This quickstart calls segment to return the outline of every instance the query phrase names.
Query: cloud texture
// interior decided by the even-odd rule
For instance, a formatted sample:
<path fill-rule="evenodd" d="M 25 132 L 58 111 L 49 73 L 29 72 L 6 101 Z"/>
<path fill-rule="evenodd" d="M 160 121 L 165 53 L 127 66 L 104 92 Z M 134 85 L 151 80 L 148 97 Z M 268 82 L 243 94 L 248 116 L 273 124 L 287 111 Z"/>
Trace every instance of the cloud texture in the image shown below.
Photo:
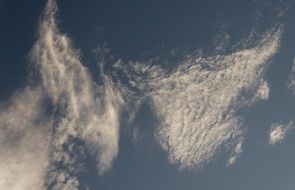
<path fill-rule="evenodd" d="M 206 56 L 201 53 L 197 53 L 189 55 L 172 71 L 166 70 L 159 65 L 136 62 L 124 67 L 125 72 L 130 79 L 130 83 L 144 92 L 145 96 L 151 104 L 155 114 L 158 118 L 160 123 L 156 133 L 157 138 L 162 148 L 168 151 L 169 155 L 169 160 L 173 163 L 179 163 L 181 168 L 196 168 L 204 166 L 211 160 L 221 151 L 231 151 L 231 155 L 228 162 L 229 165 L 234 163 L 242 151 L 242 144 L 245 132 L 241 126 L 242 122 L 241 117 L 237 117 L 237 111 L 241 108 L 252 104 L 260 100 L 264 100 L 268 98 L 269 90 L 268 84 L 263 79 L 264 74 L 268 66 L 268 62 L 272 56 L 276 53 L 279 47 L 281 33 L 281 29 L 277 28 L 265 34 L 261 40 L 252 48 L 244 49 L 229 54 Z"/>
<path fill-rule="evenodd" d="M 95 83 L 88 70 L 81 62 L 81 53 L 75 49 L 69 37 L 59 31 L 56 19 L 57 8 L 55 0 L 49 0 L 40 20 L 37 36 L 37 40 L 30 54 L 32 73 L 30 77 L 28 86 L 16 93 L 9 101 L 1 105 L 0 124 L 0 189 L 55 189 L 75 190 L 80 188 L 79 174 L 84 171 L 83 163 L 88 155 L 95 156 L 99 175 L 109 171 L 118 153 L 120 114 L 122 109 L 129 110 L 126 105 L 133 100 L 136 108 L 141 102 L 146 101 L 151 105 L 153 112 L 159 122 L 155 135 L 161 147 L 168 152 L 170 162 L 179 164 L 182 169 L 203 167 L 222 152 L 226 152 L 229 157 L 227 165 L 231 165 L 238 159 L 241 153 L 246 131 L 242 126 L 242 119 L 237 112 L 244 107 L 268 98 L 269 92 L 268 84 L 263 78 L 270 59 L 277 52 L 280 43 L 281 31 L 280 26 L 266 33 L 259 42 L 250 48 L 244 48 L 228 54 L 223 53 L 219 54 L 208 55 L 198 52 L 188 54 L 174 69 L 169 70 L 155 64 L 146 62 L 142 63 L 136 62 L 125 64 L 120 61 L 113 66 L 119 71 L 126 74 L 130 89 L 120 83 L 120 77 L 115 79 L 104 73 L 103 60 L 99 58 L 100 62 L 100 85 Z M 271 143 L 281 139 L 282 134 L 279 127 L 274 127 Z"/>
<path fill-rule="evenodd" d="M 101 72 L 101 86 L 94 83 L 88 71 L 80 61 L 80 53 L 74 49 L 70 39 L 59 31 L 56 24 L 56 16 L 57 9 L 55 1 L 49 0 L 40 21 L 38 32 L 38 38 L 31 52 L 32 84 L 13 98 L 8 106 L 0 114 L 1 136 L 1 165 L 3 164 L 0 174 L 0 189 L 40 189 L 44 188 L 57 189 L 79 189 L 78 175 L 83 169 L 83 160 L 88 152 L 96 157 L 98 170 L 101 175 L 111 168 L 113 162 L 118 152 L 119 128 L 119 112 L 124 103 L 120 91 L 110 77 Z"/>
<path fill-rule="evenodd" d="M 286 136 L 288 132 L 295 128 L 294 127 L 293 120 L 286 125 L 280 124 L 273 124 L 271 128 L 271 130 L 269 134 L 269 143 L 273 145 L 274 144 L 281 143 Z"/>

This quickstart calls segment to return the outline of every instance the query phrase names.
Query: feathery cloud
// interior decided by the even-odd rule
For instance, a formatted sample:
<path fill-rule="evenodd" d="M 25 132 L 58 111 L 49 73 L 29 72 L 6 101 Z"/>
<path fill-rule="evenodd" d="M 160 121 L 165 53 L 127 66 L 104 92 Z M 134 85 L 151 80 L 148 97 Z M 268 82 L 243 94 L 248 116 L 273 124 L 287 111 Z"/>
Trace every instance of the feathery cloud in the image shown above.
<path fill-rule="evenodd" d="M 82 64 L 79 59 L 80 55 L 78 51 L 74 49 L 69 38 L 58 31 L 55 15 L 57 8 L 54 1 L 49 1 L 39 27 L 39 37 L 31 53 L 34 66 L 37 68 L 41 78 L 41 84 L 52 103 L 54 108 L 54 112 L 52 116 L 53 122 L 53 130 L 50 161 L 51 165 L 48 179 L 49 184 L 60 182 L 69 186 L 73 189 L 78 187 L 78 182 L 76 178 L 71 176 L 79 171 L 80 159 L 83 158 L 84 147 L 93 154 L 97 156 L 97 164 L 99 173 L 103 173 L 111 168 L 112 162 L 117 155 L 118 151 L 119 127 L 119 111 L 124 102 L 119 90 L 107 75 L 102 74 L 103 85 L 98 87 L 92 80 L 88 71 Z M 57 184 L 56 189 L 61 189 L 60 184 Z M 72 151 L 81 149 L 79 153 Z"/>
<path fill-rule="evenodd" d="M 111 77 L 101 72 L 102 85 L 98 86 L 93 81 L 88 71 L 80 61 L 80 52 L 74 49 L 70 39 L 65 35 L 59 32 L 56 22 L 57 6 L 55 0 L 49 0 L 42 15 L 39 25 L 37 40 L 31 52 L 31 66 L 35 75 L 30 79 L 34 85 L 30 84 L 25 90 L 14 97 L 10 106 L 2 111 L 0 115 L 1 135 L 1 163 L 2 167 L 0 185 L 1 189 L 8 187 L 16 189 L 42 189 L 44 184 L 49 189 L 79 189 L 79 180 L 77 176 L 83 169 L 83 160 L 88 152 L 96 157 L 98 172 L 102 174 L 109 170 L 118 153 L 119 127 L 120 110 L 124 103 L 119 87 L 112 81 Z"/>

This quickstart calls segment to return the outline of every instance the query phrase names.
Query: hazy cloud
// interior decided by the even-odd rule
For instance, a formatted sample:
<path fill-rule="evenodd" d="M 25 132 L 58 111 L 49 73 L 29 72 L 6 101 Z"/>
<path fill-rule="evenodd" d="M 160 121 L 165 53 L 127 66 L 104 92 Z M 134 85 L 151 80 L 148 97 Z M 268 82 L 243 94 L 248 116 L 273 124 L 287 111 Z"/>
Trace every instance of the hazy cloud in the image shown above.
<path fill-rule="evenodd" d="M 0 189 L 20 190 L 23 189 L 42 189 L 44 181 L 44 179 L 48 164 L 49 142 L 50 142 L 48 120 L 41 115 L 45 112 L 44 111 L 41 106 L 42 100 L 42 93 L 39 88 L 27 88 L 16 93 L 12 99 L 4 105 L 1 106 L 0 119 Z"/>

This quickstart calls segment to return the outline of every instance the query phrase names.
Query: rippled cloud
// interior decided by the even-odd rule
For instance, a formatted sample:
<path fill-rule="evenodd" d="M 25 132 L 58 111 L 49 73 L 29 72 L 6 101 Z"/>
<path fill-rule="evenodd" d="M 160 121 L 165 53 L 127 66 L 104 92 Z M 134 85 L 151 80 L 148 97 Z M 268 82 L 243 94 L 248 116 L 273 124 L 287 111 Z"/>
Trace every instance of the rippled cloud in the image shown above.
<path fill-rule="evenodd" d="M 156 132 L 156 136 L 162 148 L 168 151 L 170 162 L 180 164 L 180 168 L 197 168 L 202 167 L 208 163 L 218 155 L 221 151 L 231 152 L 228 165 L 233 164 L 242 152 L 242 147 L 244 136 L 246 132 L 245 128 L 241 127 L 242 123 L 242 118 L 237 115 L 237 111 L 241 108 L 252 104 L 260 100 L 268 99 L 269 89 L 267 82 L 263 80 L 265 72 L 268 67 L 270 58 L 278 51 L 282 29 L 278 27 L 266 33 L 258 43 L 253 48 L 247 48 L 228 54 L 222 54 L 206 56 L 201 53 L 188 54 L 183 61 L 173 70 L 167 70 L 157 64 L 141 63 L 137 62 L 131 63 L 127 66 L 116 66 L 124 69 L 126 74 L 130 79 L 130 83 L 142 91 L 144 91 L 145 97 L 151 104 L 154 112 L 160 123 Z"/>

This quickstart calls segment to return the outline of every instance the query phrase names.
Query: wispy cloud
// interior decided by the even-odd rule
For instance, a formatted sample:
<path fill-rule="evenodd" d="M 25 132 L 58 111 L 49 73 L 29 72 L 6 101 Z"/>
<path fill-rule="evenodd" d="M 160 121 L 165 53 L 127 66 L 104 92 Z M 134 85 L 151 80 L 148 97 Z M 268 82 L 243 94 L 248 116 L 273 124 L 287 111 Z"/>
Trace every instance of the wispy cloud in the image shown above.
<path fill-rule="evenodd" d="M 173 163 L 179 163 L 181 168 L 197 168 L 205 165 L 222 151 L 232 151 L 228 164 L 233 164 L 242 152 L 242 146 L 245 130 L 241 127 L 242 123 L 242 118 L 237 116 L 237 111 L 240 107 L 251 105 L 259 100 L 268 99 L 269 89 L 267 82 L 262 79 L 268 66 L 268 61 L 277 51 L 279 47 L 281 32 L 281 28 L 276 28 L 265 34 L 262 38 L 254 47 L 240 50 L 230 54 L 223 54 L 208 56 L 198 53 L 187 55 L 185 59 L 172 71 L 166 70 L 158 65 L 147 63 L 132 63 L 127 66 L 116 65 L 124 69 L 127 76 L 129 76 L 131 84 L 143 91 L 146 97 L 151 104 L 155 115 L 159 118 L 160 125 L 157 129 L 156 135 L 161 147 L 169 152 L 169 160 Z"/>
<path fill-rule="evenodd" d="M 103 85 L 98 87 L 92 80 L 90 75 L 86 68 L 82 65 L 79 59 L 80 55 L 78 51 L 74 49 L 69 38 L 57 30 L 55 14 L 57 9 L 54 1 L 49 1 L 45 10 L 39 29 L 39 38 L 35 45 L 31 54 L 34 66 L 37 67 L 41 77 L 41 84 L 52 103 L 54 108 L 54 112 L 52 116 L 53 122 L 53 130 L 50 161 L 51 165 L 48 179 L 49 185 L 56 183 L 56 188 L 60 190 L 60 183 L 67 186 L 72 185 L 71 189 L 79 186 L 76 177 L 72 177 L 74 173 L 78 171 L 80 160 L 83 154 L 84 145 L 88 151 L 89 151 L 97 156 L 97 163 L 98 169 L 101 174 L 105 172 L 111 168 L 112 162 L 117 155 L 118 151 L 119 129 L 119 111 L 124 102 L 119 90 L 107 75 L 102 74 Z M 72 152 L 78 148 L 82 148 L 81 153 Z"/>
<path fill-rule="evenodd" d="M 55 0 L 49 0 L 44 11 L 39 24 L 37 40 L 30 54 L 33 74 L 27 87 L 18 91 L 10 101 L 1 104 L 0 121 L 0 189 L 68 189 L 72 190 L 79 189 L 80 183 L 78 175 L 84 170 L 83 162 L 88 153 L 96 157 L 98 173 L 103 174 L 109 170 L 118 153 L 120 112 L 130 100 L 134 100 L 136 108 L 143 100 L 148 100 L 159 123 L 156 133 L 157 139 L 162 148 L 168 151 L 171 163 L 179 163 L 181 168 L 196 168 L 204 166 L 218 155 L 222 151 L 228 152 L 230 156 L 228 165 L 233 164 L 242 152 L 242 147 L 246 130 L 241 127 L 243 119 L 236 114 L 240 108 L 268 98 L 269 90 L 268 84 L 263 78 L 269 60 L 278 50 L 281 33 L 281 29 L 277 28 L 267 33 L 263 37 L 254 47 L 237 51 L 233 53 L 208 56 L 198 53 L 189 54 L 174 70 L 167 70 L 158 65 L 136 62 L 123 66 L 119 61 L 115 67 L 126 73 L 132 86 L 138 88 L 136 93 L 124 87 L 101 69 L 99 85 L 94 82 L 88 70 L 81 62 L 81 53 L 75 49 L 69 37 L 59 31 L 56 19 L 57 6 Z M 138 97 L 132 96 L 138 93 Z"/>
<path fill-rule="evenodd" d="M 88 151 L 96 157 L 98 172 L 102 174 L 110 169 L 118 153 L 119 129 L 120 110 L 124 103 L 120 90 L 110 77 L 101 72 L 101 86 L 94 83 L 87 69 L 81 64 L 79 51 L 75 50 L 69 37 L 59 32 L 56 22 L 57 7 L 55 0 L 49 0 L 41 18 L 39 25 L 37 40 L 30 54 L 34 76 L 30 79 L 35 87 L 28 87 L 13 98 L 11 105 L 0 114 L 1 136 L 1 163 L 2 167 L 0 185 L 1 189 L 42 189 L 43 185 L 52 189 L 79 189 L 78 173 L 83 170 L 83 159 Z"/>

